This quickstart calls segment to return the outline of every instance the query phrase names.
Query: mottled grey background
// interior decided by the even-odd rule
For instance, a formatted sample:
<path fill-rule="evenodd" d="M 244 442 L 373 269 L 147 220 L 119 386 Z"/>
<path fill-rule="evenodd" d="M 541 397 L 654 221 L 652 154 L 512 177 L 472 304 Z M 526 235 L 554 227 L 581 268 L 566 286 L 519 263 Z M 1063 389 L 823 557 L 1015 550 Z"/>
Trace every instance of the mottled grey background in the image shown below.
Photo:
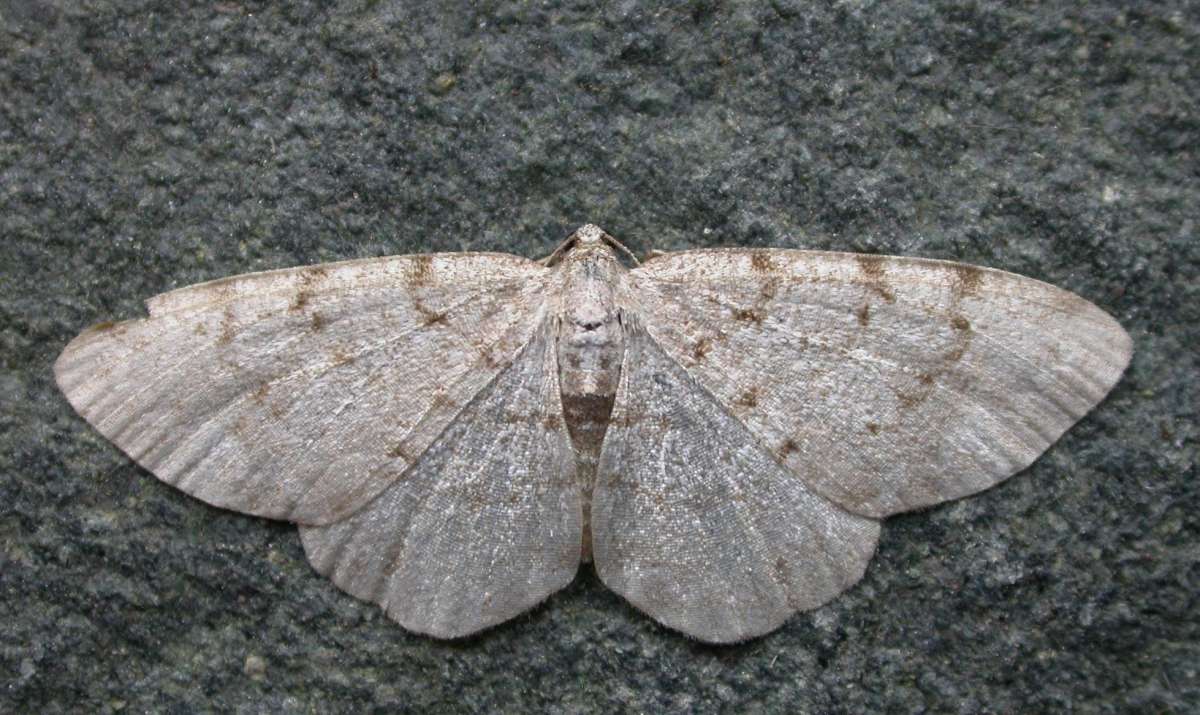
<path fill-rule="evenodd" d="M 437 2 L 201 3 L 4 0 L 0 15 L 0 712 L 219 710 L 257 712 L 392 710 L 708 711 L 1181 712 L 1200 706 L 1200 559 L 1197 484 L 1200 10 L 1191 2 L 894 2 L 480 3 L 474 8 Z M 703 647 L 657 625 L 602 588 L 590 567 L 544 607 L 481 636 L 451 644 L 410 635 L 308 568 L 294 527 L 216 510 L 154 480 L 78 419 L 51 382 L 50 365 L 64 343 L 93 321 L 139 316 L 143 298 L 180 285 L 252 270 L 401 252 L 491 249 L 538 256 L 582 222 L 599 223 L 638 251 L 728 244 L 828 248 L 957 259 L 1019 272 L 1074 290 L 1117 316 L 1135 338 L 1134 364 L 1110 397 L 1028 471 L 981 496 L 889 520 L 866 579 L 838 600 L 742 647 Z"/>

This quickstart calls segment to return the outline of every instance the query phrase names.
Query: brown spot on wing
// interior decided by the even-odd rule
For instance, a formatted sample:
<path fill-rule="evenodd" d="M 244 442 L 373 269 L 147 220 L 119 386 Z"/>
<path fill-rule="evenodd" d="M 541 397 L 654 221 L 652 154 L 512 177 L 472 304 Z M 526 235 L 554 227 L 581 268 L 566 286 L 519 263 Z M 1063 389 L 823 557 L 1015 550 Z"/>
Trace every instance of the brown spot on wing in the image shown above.
<path fill-rule="evenodd" d="M 780 457 L 786 460 L 791 454 L 799 452 L 801 447 L 792 439 L 788 437 L 781 445 L 778 450 L 778 453 Z"/>
<path fill-rule="evenodd" d="M 418 297 L 414 293 L 413 300 L 413 309 L 420 315 L 421 327 L 430 327 L 436 325 L 447 323 L 447 312 L 436 310 L 429 307 Z"/>
<path fill-rule="evenodd" d="M 935 388 L 935 376 L 927 372 L 923 372 L 916 377 L 916 385 L 911 389 L 897 390 L 895 394 L 901 408 L 908 409 L 913 408 L 927 400 Z"/>
<path fill-rule="evenodd" d="M 269 382 L 264 381 L 251 396 L 252 401 L 256 404 L 260 405 L 264 403 L 270 391 L 270 386 Z"/>
<path fill-rule="evenodd" d="M 427 311 L 422 313 L 422 327 L 428 327 L 436 324 L 445 323 L 446 319 L 446 314 L 442 312 Z"/>
<path fill-rule="evenodd" d="M 956 316 L 951 319 L 951 323 L 955 330 L 953 341 L 943 353 L 930 355 L 931 369 L 916 375 L 916 385 L 911 389 L 896 389 L 895 393 L 900 406 L 907 409 L 915 407 L 929 398 L 937 386 L 940 378 L 947 375 L 952 375 L 956 365 L 971 345 L 974 334 L 971 330 L 969 322 L 960 316 Z"/>
<path fill-rule="evenodd" d="M 766 251 L 757 251 L 751 254 L 751 267 L 753 271 L 760 273 L 767 273 L 776 271 L 776 267 L 772 258 Z"/>
<path fill-rule="evenodd" d="M 324 281 L 328 274 L 328 269 L 322 266 L 310 266 L 303 270 L 298 277 L 299 284 L 288 310 L 294 312 L 301 311 L 308 307 L 316 294 L 315 286 Z"/>
<path fill-rule="evenodd" d="M 859 269 L 868 280 L 877 281 L 883 280 L 884 276 L 883 257 L 869 254 L 856 254 L 855 259 Z"/>
<path fill-rule="evenodd" d="M 873 422 L 867 422 L 865 426 L 867 431 L 874 435 L 879 433 L 880 427 L 877 423 Z"/>
<path fill-rule="evenodd" d="M 418 255 L 413 258 L 408 277 L 409 285 L 416 286 L 421 286 L 428 285 L 433 279 L 433 260 L 431 256 L 425 255 Z"/>
<path fill-rule="evenodd" d="M 222 314 L 220 335 L 217 340 L 217 344 L 222 346 L 230 344 L 233 340 L 236 334 L 234 326 L 235 318 L 232 307 L 227 305 Z"/>
<path fill-rule="evenodd" d="M 765 319 L 766 315 L 763 310 L 755 308 L 747 309 L 743 308 L 733 309 L 733 317 L 737 320 L 745 322 L 750 322 L 760 326 Z"/>
<path fill-rule="evenodd" d="M 314 312 L 312 315 L 310 324 L 312 331 L 316 332 L 324 329 L 324 328 L 328 323 L 327 319 L 318 312 Z"/>
<path fill-rule="evenodd" d="M 309 303 L 312 297 L 312 292 L 306 285 L 297 291 L 289 307 L 289 311 L 294 312 L 302 311 Z"/>
<path fill-rule="evenodd" d="M 334 366 L 342 366 L 350 364 L 356 361 L 353 355 L 344 351 L 340 348 L 334 350 L 332 354 L 333 362 Z"/>
<path fill-rule="evenodd" d="M 976 295 L 978 292 L 983 279 L 983 271 L 979 267 L 967 264 L 953 263 L 951 269 L 953 276 L 953 290 L 956 299 Z"/>
<path fill-rule="evenodd" d="M 260 407 L 266 406 L 271 416 L 276 419 L 281 419 L 285 413 L 284 407 L 276 401 L 267 401 L 270 391 L 270 381 L 263 381 L 251 396 L 252 403 Z"/>
<path fill-rule="evenodd" d="M 545 429 L 549 431 L 558 431 L 562 426 L 562 419 L 559 415 L 552 412 L 545 415 L 542 420 L 542 424 Z"/>
<path fill-rule="evenodd" d="M 233 429 L 234 433 L 240 441 L 245 442 L 248 440 L 251 434 L 251 424 L 246 414 L 240 414 L 234 422 Z"/>
<path fill-rule="evenodd" d="M 743 407 L 752 408 L 757 406 L 759 391 L 757 387 L 751 387 L 743 392 L 736 400 L 735 404 Z"/>
<path fill-rule="evenodd" d="M 476 350 L 486 367 L 490 369 L 501 366 L 501 361 L 493 352 L 493 346 L 479 345 Z"/>
<path fill-rule="evenodd" d="M 870 321 L 870 304 L 865 301 L 856 313 L 857 320 L 860 326 L 865 327 L 869 325 Z"/>
<path fill-rule="evenodd" d="M 703 360 L 707 355 L 711 347 L 711 339 L 707 337 L 703 337 L 698 340 L 693 347 L 692 356 L 697 361 Z"/>
<path fill-rule="evenodd" d="M 865 254 L 857 254 L 855 258 L 857 265 L 864 278 L 864 282 L 867 287 L 889 303 L 894 302 L 895 296 L 891 288 L 887 285 L 884 266 L 885 258 L 881 256 Z"/>
<path fill-rule="evenodd" d="M 778 292 L 779 280 L 777 276 L 770 276 L 762 281 L 760 288 L 760 295 L 759 300 L 760 304 L 764 304 L 773 300 L 776 296 Z"/>

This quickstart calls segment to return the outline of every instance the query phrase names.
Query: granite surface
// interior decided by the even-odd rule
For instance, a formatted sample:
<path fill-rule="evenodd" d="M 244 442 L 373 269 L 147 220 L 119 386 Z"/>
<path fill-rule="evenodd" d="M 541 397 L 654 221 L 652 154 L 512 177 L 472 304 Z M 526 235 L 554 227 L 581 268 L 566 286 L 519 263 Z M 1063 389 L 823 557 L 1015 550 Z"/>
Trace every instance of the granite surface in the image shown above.
<path fill-rule="evenodd" d="M 0 712 L 344 712 L 377 710 L 611 712 L 1183 712 L 1200 708 L 1200 502 L 1197 489 L 1198 309 L 1200 286 L 1200 6 L 1189 2 L 879 2 L 493 3 L 389 2 L 198 3 L 4 0 L 0 19 Z M 540 609 L 475 638 L 446 644 L 409 634 L 309 569 L 293 526 L 216 510 L 155 480 L 78 419 L 52 383 L 50 365 L 65 343 L 91 322 L 141 316 L 143 298 L 177 286 L 245 271 L 391 253 L 484 249 L 541 256 L 581 222 L 598 222 L 637 251 L 718 245 L 828 248 L 956 259 L 1023 273 L 1073 290 L 1117 316 L 1136 340 L 1132 366 L 1113 394 L 1028 470 L 985 494 L 889 520 L 866 578 L 840 598 L 765 637 L 737 647 L 705 647 L 658 626 L 602 587 L 590 566 Z"/>

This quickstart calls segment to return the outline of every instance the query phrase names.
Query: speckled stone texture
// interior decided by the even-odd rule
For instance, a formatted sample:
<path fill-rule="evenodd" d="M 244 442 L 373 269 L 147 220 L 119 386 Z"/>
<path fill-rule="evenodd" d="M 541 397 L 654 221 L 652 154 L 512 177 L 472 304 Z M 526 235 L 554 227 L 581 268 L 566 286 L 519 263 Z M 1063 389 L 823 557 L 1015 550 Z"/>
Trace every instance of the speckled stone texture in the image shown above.
<path fill-rule="evenodd" d="M 1200 11 L 1195 3 L 1001 2 L 488 3 L 448 10 L 442 2 L 238 3 L 88 2 L 0 2 L 0 711 L 358 712 L 374 708 L 453 711 L 1182 712 L 1200 707 L 1197 433 L 1200 263 Z M 701 647 L 632 610 L 584 568 L 573 585 L 530 614 L 465 642 L 443 643 L 409 634 L 309 569 L 294 527 L 212 509 L 144 473 L 75 416 L 51 381 L 50 365 L 66 341 L 92 322 L 140 316 L 142 299 L 182 284 L 253 270 L 391 253 L 485 249 L 541 256 L 580 223 L 597 222 L 637 250 L 725 245 L 828 248 L 956 259 L 1023 273 L 1071 289 L 1116 315 L 1136 340 L 1133 364 L 1115 392 L 1028 471 L 977 497 L 889 520 L 865 579 L 842 597 L 763 638 L 737 647 Z"/>

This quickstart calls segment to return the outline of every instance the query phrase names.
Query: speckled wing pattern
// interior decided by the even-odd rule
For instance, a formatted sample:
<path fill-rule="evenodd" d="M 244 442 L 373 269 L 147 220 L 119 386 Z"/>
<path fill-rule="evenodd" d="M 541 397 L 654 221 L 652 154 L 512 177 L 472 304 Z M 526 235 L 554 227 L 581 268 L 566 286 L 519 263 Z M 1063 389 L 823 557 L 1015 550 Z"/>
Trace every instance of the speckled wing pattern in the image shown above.
<path fill-rule="evenodd" d="M 69 343 L 55 365 L 57 383 L 77 411 L 110 440 L 157 477 L 213 505 L 257 515 L 309 524 L 331 523 L 352 514 L 403 474 L 465 405 L 508 364 L 535 332 L 547 270 L 524 258 L 494 254 L 445 254 L 360 260 L 243 275 L 188 287 L 149 299 L 149 318 L 94 326 Z"/>
<path fill-rule="evenodd" d="M 979 492 L 1026 467 L 1109 391 L 1131 357 L 1130 338 L 1111 317 L 1072 293 L 1014 274 L 940 261 L 801 251 L 729 249 L 662 254 L 632 271 L 626 302 L 634 321 L 593 499 L 596 570 L 607 585 L 663 623 L 710 643 L 742 640 L 771 631 L 797 610 L 818 606 L 860 579 L 875 548 L 879 517 Z"/>
<path fill-rule="evenodd" d="M 924 259 L 785 250 L 717 249 L 665 254 L 632 271 L 632 295 L 642 303 L 647 333 L 720 407 L 744 426 L 754 441 L 812 489 L 851 512 L 877 518 L 978 492 L 1026 467 L 1112 389 L 1131 357 L 1131 339 L 1114 319 L 1089 302 L 1069 292 L 1023 276 L 964 264 Z"/>
<path fill-rule="evenodd" d="M 530 608 L 571 581 L 580 562 L 581 522 L 580 492 L 575 477 L 575 457 L 563 423 L 552 336 L 548 319 L 522 353 L 462 410 L 452 425 L 425 451 L 408 472 L 362 510 L 347 519 L 328 526 L 300 528 L 304 547 L 313 566 L 353 596 L 379 603 L 390 616 L 408 629 L 441 637 L 458 637 L 500 623 Z"/>
<path fill-rule="evenodd" d="M 664 624 L 708 642 L 734 642 L 771 631 L 797 610 L 819 606 L 860 579 L 876 547 L 879 522 L 851 514 L 817 494 L 757 442 L 744 426 L 641 329 L 634 328 L 627 340 L 625 367 L 600 462 L 592 506 L 594 557 L 598 574 L 609 587 Z"/>

